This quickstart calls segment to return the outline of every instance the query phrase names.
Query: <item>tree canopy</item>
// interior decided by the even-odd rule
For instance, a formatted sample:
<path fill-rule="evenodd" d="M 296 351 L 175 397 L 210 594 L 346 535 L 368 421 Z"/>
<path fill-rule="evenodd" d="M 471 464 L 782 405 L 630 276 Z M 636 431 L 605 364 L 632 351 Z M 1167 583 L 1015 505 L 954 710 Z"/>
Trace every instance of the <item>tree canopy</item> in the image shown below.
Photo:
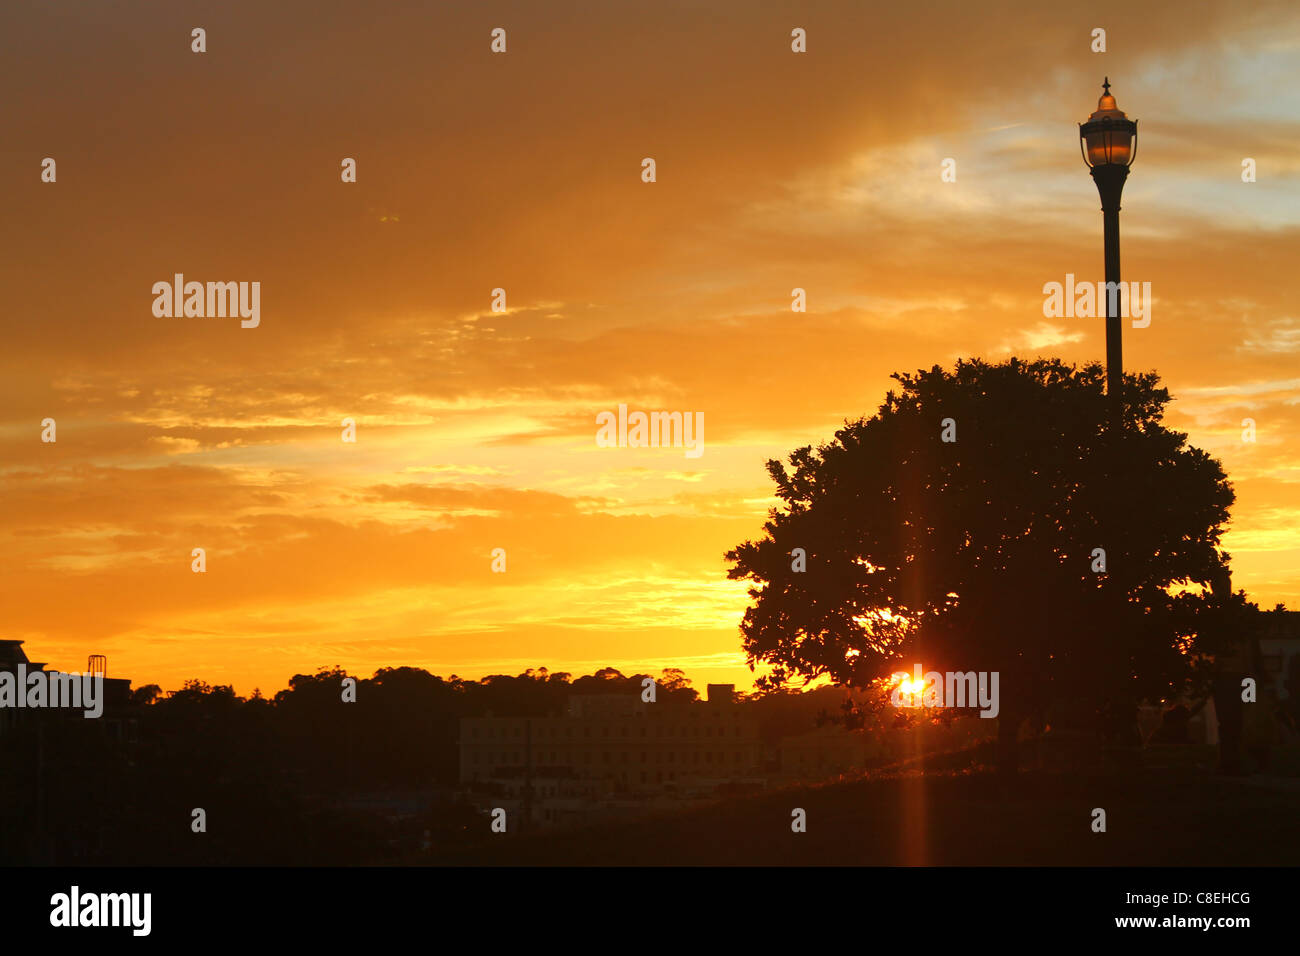
<path fill-rule="evenodd" d="M 749 663 L 771 665 L 771 675 L 758 680 L 767 689 L 827 675 L 840 684 L 863 687 L 919 660 L 927 671 L 1000 671 L 1003 718 L 1011 722 L 1061 701 L 1101 707 L 1114 700 L 1164 695 L 1188 674 L 1198 644 L 1197 619 L 1213 601 L 1209 589 L 1225 580 L 1228 556 L 1218 546 L 1234 495 L 1220 464 L 1161 421 L 1170 396 L 1153 373 L 1125 376 L 1123 428 L 1114 434 L 1106 426 L 1105 372 L 1101 365 L 1072 366 L 1057 360 L 1011 360 L 997 365 L 974 360 L 893 377 L 898 383 L 872 417 L 845 424 L 828 444 L 798 448 L 784 462 L 767 462 L 781 505 L 771 510 L 763 538 L 731 549 L 729 578 L 754 581 L 741 629 Z M 804 548 L 806 569 L 799 568 L 795 548 Z"/>

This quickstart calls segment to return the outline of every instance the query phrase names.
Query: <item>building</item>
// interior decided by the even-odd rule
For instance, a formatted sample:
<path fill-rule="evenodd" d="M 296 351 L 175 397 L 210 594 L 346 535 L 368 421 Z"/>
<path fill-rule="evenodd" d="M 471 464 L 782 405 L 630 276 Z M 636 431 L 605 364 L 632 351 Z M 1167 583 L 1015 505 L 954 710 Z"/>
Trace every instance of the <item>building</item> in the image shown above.
<path fill-rule="evenodd" d="M 136 739 L 136 721 L 130 707 L 131 687 L 128 679 L 111 679 L 106 676 L 106 659 L 101 655 L 91 655 L 85 673 L 103 677 L 103 714 L 94 721 L 98 730 L 113 740 L 123 742 Z M 51 719 L 59 717 L 83 719 L 83 711 L 74 709 L 56 708 L 0 707 L 0 736 L 11 733 L 37 719 L 39 715 L 50 715 Z M 67 673 L 47 669 L 44 662 L 31 661 L 23 649 L 23 640 L 0 640 L 0 671 L 17 675 L 21 666 L 27 675 L 42 673 L 51 678 Z"/>
<path fill-rule="evenodd" d="M 100 801 L 111 804 L 112 798 L 101 791 L 106 766 L 128 766 L 138 740 L 136 710 L 131 698 L 130 680 L 106 678 L 106 660 L 97 654 L 90 659 L 85 673 L 103 677 L 101 716 L 88 720 L 83 708 L 65 706 L 25 707 L 0 706 L 0 820 L 24 820 L 23 827 L 0 827 L 0 860 L 23 860 L 44 863 L 54 860 L 84 861 L 100 850 L 107 832 L 107 824 L 67 810 L 83 798 L 77 788 L 97 794 Z M 48 670 L 43 662 L 29 660 L 19 640 L 0 640 L 0 672 L 15 675 L 45 674 L 47 680 L 64 676 L 64 672 Z"/>
<path fill-rule="evenodd" d="M 835 725 L 827 725 L 806 733 L 780 737 L 776 747 L 779 760 L 779 771 L 783 777 L 795 779 L 820 779 L 834 774 L 864 767 L 871 752 L 866 734 L 852 732 Z"/>
<path fill-rule="evenodd" d="M 27 672 L 44 671 L 44 662 L 31 662 L 22 649 L 23 640 L 0 640 L 0 672 L 4 672 L 16 674 L 20 665 L 25 665 Z M 23 709 L 0 708 L 0 736 L 13 732 L 30 712 Z"/>
<path fill-rule="evenodd" d="M 594 811 L 619 805 L 649 807 L 664 799 L 703 796 L 723 785 L 754 779 L 762 758 L 758 726 L 754 717 L 735 701 L 734 685 L 709 685 L 707 702 L 643 702 L 638 694 L 576 695 L 568 700 L 566 714 L 547 717 L 473 717 L 460 720 L 460 782 L 464 788 L 493 796 L 509 812 L 508 800 L 530 821 L 553 825 L 580 818 L 590 820 Z"/>
<path fill-rule="evenodd" d="M 1294 709 L 1296 697 L 1300 697 L 1300 611 L 1275 611 L 1264 615 L 1265 624 L 1258 641 L 1258 688 L 1262 699 L 1266 697 L 1279 702 L 1290 702 L 1289 706 Z"/>

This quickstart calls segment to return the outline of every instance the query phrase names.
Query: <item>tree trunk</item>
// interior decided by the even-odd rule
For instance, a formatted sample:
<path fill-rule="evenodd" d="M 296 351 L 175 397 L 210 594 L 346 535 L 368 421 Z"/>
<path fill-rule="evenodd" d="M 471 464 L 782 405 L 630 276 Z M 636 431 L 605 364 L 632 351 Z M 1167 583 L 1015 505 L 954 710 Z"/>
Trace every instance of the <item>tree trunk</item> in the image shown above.
<path fill-rule="evenodd" d="M 1216 716 L 1218 723 L 1220 758 L 1220 773 L 1239 776 L 1243 770 L 1242 751 L 1242 742 L 1244 719 L 1243 704 L 1240 695 L 1240 675 L 1229 673 L 1215 678 L 1213 689 Z"/>
<path fill-rule="evenodd" d="M 996 762 L 998 774 L 1003 777 L 1014 777 L 1019 771 L 1019 755 L 1018 734 L 1021 718 L 1019 714 L 1010 712 L 1004 707 L 998 718 L 998 732 L 996 748 Z"/>

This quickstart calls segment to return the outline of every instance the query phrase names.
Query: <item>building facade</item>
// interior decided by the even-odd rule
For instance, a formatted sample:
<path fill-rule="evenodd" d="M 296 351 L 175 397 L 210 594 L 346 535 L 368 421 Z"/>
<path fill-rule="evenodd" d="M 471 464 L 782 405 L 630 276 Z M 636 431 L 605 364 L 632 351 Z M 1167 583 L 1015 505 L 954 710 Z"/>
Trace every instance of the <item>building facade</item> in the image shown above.
<path fill-rule="evenodd" d="M 643 702 L 638 695 L 588 695 L 571 697 L 563 717 L 464 717 L 460 723 L 460 780 L 463 786 L 496 784 L 507 796 L 530 793 L 539 799 L 592 800 L 615 795 L 697 791 L 752 776 L 761 764 L 761 749 L 757 723 L 734 699 L 734 685 L 710 685 L 706 702 Z"/>

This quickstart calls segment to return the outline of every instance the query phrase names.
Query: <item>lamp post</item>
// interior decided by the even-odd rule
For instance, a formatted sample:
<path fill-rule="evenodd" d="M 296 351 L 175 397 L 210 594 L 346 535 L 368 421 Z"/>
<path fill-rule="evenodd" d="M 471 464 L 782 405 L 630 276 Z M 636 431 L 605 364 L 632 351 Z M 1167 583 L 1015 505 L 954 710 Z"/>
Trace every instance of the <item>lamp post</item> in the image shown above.
<path fill-rule="evenodd" d="M 1119 217 L 1121 193 L 1136 152 L 1137 124 L 1118 109 L 1106 77 L 1097 108 L 1086 123 L 1080 125 L 1080 149 L 1099 191 L 1103 210 L 1105 275 L 1108 290 L 1117 289 L 1120 282 Z M 1109 398 L 1111 427 L 1117 434 L 1122 424 L 1122 407 L 1121 394 L 1122 369 L 1121 319 L 1119 315 L 1120 293 L 1107 294 L 1106 341 L 1107 393 Z"/>
<path fill-rule="evenodd" d="M 1106 77 L 1096 111 L 1080 127 L 1080 148 L 1099 192 L 1103 210 L 1106 295 L 1106 359 L 1109 424 L 1109 451 L 1114 457 L 1110 466 L 1112 480 L 1119 470 L 1119 447 L 1123 424 L 1121 319 L 1119 312 L 1121 301 L 1120 282 L 1119 217 L 1121 193 L 1136 152 L 1137 123 L 1118 110 Z M 1119 497 L 1114 497 L 1101 524 L 1111 539 L 1110 561 L 1126 561 L 1121 530 L 1123 526 L 1118 505 Z M 1124 710 L 1125 723 L 1136 729 L 1137 707 L 1130 694 L 1117 688 L 1110 705 Z M 1118 576 L 1110 585 L 1117 612 L 1112 625 L 1123 628 L 1125 595 Z"/>

